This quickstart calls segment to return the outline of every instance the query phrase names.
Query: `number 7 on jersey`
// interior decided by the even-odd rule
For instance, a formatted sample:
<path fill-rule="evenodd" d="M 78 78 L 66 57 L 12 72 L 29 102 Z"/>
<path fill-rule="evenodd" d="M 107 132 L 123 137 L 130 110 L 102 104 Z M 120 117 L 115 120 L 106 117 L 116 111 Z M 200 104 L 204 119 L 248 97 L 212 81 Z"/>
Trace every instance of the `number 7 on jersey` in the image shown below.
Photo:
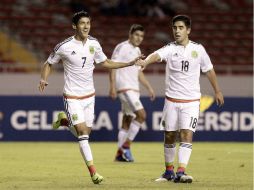
<path fill-rule="evenodd" d="M 82 68 L 84 67 L 86 61 L 86 57 L 82 57 L 83 61 Z"/>

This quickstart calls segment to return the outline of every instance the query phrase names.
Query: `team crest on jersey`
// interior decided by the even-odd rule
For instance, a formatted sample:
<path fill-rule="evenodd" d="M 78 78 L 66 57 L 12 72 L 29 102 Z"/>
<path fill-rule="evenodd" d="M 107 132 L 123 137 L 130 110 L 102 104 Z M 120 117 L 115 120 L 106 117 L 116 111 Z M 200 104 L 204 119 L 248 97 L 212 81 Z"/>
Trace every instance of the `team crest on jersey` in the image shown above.
<path fill-rule="evenodd" d="M 89 50 L 91 54 L 94 54 L 95 51 L 93 46 L 89 46 Z"/>
<path fill-rule="evenodd" d="M 198 55 L 197 51 L 193 51 L 192 50 L 191 55 L 193 58 L 197 58 L 198 56 Z"/>
<path fill-rule="evenodd" d="M 78 119 L 78 115 L 77 114 L 73 114 L 72 117 L 73 121 L 77 121 Z"/>

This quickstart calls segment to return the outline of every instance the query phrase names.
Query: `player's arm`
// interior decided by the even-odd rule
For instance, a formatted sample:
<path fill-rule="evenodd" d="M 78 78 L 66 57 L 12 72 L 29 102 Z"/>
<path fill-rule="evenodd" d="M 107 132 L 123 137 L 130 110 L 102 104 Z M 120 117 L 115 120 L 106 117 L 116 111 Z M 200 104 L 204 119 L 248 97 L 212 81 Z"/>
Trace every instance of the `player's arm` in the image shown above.
<path fill-rule="evenodd" d="M 117 95 L 116 93 L 115 82 L 115 74 L 116 76 L 115 71 L 116 73 L 115 69 L 111 69 L 109 72 L 110 89 L 109 94 L 109 95 L 113 100 L 116 99 Z"/>
<path fill-rule="evenodd" d="M 160 58 L 159 54 L 154 52 L 154 53 L 151 54 L 147 56 L 148 57 L 144 60 L 140 59 L 142 60 L 138 60 L 137 65 L 139 65 L 143 67 L 143 69 L 149 65 L 149 64 L 159 62 L 161 61 L 161 56 Z"/>
<path fill-rule="evenodd" d="M 51 64 L 50 64 L 46 61 L 43 66 L 41 72 L 41 78 L 39 83 L 39 87 L 38 87 L 40 92 L 42 92 L 48 84 L 47 79 L 50 73 L 51 69 Z"/>
<path fill-rule="evenodd" d="M 104 68 L 113 69 L 121 68 L 133 65 L 136 63 L 137 59 L 138 59 L 140 58 L 136 58 L 136 59 L 130 62 L 125 63 L 121 62 L 116 62 L 109 59 L 107 59 L 103 62 L 101 64 Z"/>
<path fill-rule="evenodd" d="M 219 87 L 217 80 L 216 74 L 214 70 L 215 69 L 213 69 L 209 70 L 207 73 L 206 71 L 206 75 L 210 82 L 213 88 L 215 93 L 215 97 L 217 105 L 222 106 L 224 103 L 224 98 L 222 93 Z"/>
<path fill-rule="evenodd" d="M 151 100 L 153 101 L 155 98 L 155 94 L 153 89 L 149 82 L 146 78 L 143 72 L 141 71 L 139 71 L 139 80 L 142 85 L 148 90 L 150 97 Z"/>

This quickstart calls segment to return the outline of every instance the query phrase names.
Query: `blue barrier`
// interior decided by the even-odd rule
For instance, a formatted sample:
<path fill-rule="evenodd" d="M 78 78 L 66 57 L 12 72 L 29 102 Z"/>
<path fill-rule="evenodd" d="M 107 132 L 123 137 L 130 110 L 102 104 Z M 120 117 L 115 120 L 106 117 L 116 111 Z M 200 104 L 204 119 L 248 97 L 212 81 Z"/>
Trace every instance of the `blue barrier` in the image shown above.
<path fill-rule="evenodd" d="M 57 117 L 57 113 L 63 109 L 62 97 L 56 96 L 0 96 L 0 141 L 71 141 L 76 140 L 66 128 L 62 128 L 56 131 L 51 129 L 51 122 Z M 253 140 L 254 119 L 253 110 L 253 98 L 235 98 L 225 97 L 225 104 L 223 108 L 219 108 L 214 104 L 207 110 L 200 114 L 199 124 L 196 132 L 194 136 L 194 141 L 242 141 L 249 142 Z M 95 113 L 96 117 L 92 133 L 90 137 L 91 141 L 116 141 L 118 131 L 121 121 L 120 105 L 119 101 L 113 101 L 107 97 L 96 97 Z M 159 131 L 159 122 L 161 118 L 164 101 L 163 97 L 158 98 L 152 103 L 147 96 L 141 99 L 147 112 L 147 120 L 145 124 L 135 140 L 138 141 L 163 141 L 163 132 Z"/>

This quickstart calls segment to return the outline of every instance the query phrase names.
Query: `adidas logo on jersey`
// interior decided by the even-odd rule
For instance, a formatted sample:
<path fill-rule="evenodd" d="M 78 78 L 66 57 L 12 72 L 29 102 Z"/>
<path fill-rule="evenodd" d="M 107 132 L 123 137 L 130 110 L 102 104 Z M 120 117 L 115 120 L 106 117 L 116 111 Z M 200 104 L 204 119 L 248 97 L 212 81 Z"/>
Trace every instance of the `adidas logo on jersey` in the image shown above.
<path fill-rule="evenodd" d="M 72 51 L 71 55 L 75 55 L 77 53 L 74 51 Z"/>

